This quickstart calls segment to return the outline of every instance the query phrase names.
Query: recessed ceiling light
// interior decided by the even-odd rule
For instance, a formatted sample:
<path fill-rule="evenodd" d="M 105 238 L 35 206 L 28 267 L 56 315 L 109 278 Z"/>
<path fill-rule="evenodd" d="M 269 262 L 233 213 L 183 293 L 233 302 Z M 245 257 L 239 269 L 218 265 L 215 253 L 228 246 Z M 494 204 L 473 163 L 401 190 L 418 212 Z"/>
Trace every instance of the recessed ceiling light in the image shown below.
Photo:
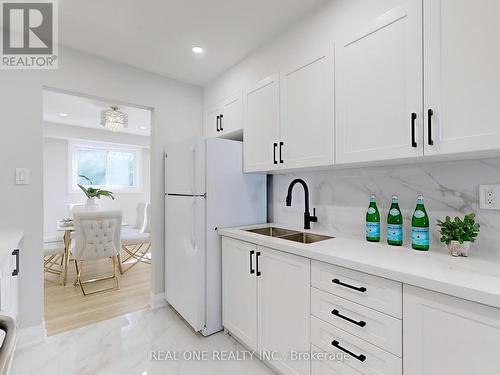
<path fill-rule="evenodd" d="M 66 117 L 69 115 L 66 113 L 60 113 L 59 116 L 62 117 Z"/>
<path fill-rule="evenodd" d="M 204 49 L 198 46 L 196 46 L 192 48 L 192 52 L 196 54 L 200 54 L 204 52 Z"/>
<path fill-rule="evenodd" d="M 139 129 L 143 130 L 147 130 L 147 127 L 145 126 L 139 126 Z"/>

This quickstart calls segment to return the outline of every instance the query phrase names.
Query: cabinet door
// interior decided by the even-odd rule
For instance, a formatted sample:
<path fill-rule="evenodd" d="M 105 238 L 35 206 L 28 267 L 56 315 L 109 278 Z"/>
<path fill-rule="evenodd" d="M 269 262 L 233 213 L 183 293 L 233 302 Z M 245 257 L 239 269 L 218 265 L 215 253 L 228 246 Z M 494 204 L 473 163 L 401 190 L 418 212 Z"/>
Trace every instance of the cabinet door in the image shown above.
<path fill-rule="evenodd" d="M 500 345 L 500 309 L 498 309 L 418 288 L 404 285 L 403 321 L 404 375 L 439 375 L 448 374 L 459 375 L 482 374 L 500 374 L 500 361 L 498 355 L 498 349 Z"/>
<path fill-rule="evenodd" d="M 422 5 L 421 0 L 410 0 L 378 18 L 364 30 L 353 34 L 340 43 L 336 43 L 335 56 L 336 140 L 336 163 L 362 162 L 419 156 L 423 156 L 422 133 Z"/>
<path fill-rule="evenodd" d="M 222 135 L 224 135 L 238 131 L 243 129 L 243 115 L 242 100 L 242 96 L 241 92 L 224 100 L 221 106 L 222 110 L 221 112 L 222 116 L 222 119 L 220 123 L 220 126 L 222 130 Z"/>
<path fill-rule="evenodd" d="M 500 26 L 498 19 L 500 12 L 500 2 L 496 0 L 424 0 L 425 90 L 425 153 L 430 155 L 498 149 L 500 145 L 500 128 L 498 118 L 500 75 L 500 45 L 498 41 Z M 429 110 L 433 111 L 429 122 Z"/>
<path fill-rule="evenodd" d="M 283 374 L 305 375 L 310 373 L 310 361 L 292 361 L 290 355 L 291 351 L 302 352 L 309 352 L 310 348 L 310 260 L 305 258 L 266 248 L 257 247 L 260 254 L 258 258 L 258 270 L 261 275 L 257 277 L 258 283 L 258 347 L 260 351 L 278 352 L 280 357 L 287 358 L 280 361 L 273 361 L 272 364 Z"/>
<path fill-rule="evenodd" d="M 279 78 L 277 73 L 263 80 L 258 83 L 244 94 L 244 168 L 245 172 L 269 171 L 279 169 Z"/>
<path fill-rule="evenodd" d="M 280 72 L 280 100 L 281 112 L 280 131 L 283 144 L 283 155 L 284 163 L 282 168 L 294 168 L 332 165 L 334 161 L 334 113 L 333 108 L 334 100 L 333 96 L 334 84 L 333 44 L 330 49 L 307 60 L 290 66 Z"/>
<path fill-rule="evenodd" d="M 216 137 L 220 136 L 220 132 L 216 131 L 219 129 L 218 121 L 218 117 L 221 113 L 221 110 L 219 106 L 215 106 L 210 108 L 205 111 L 204 127 L 204 131 L 205 137 Z"/>
<path fill-rule="evenodd" d="M 233 334 L 251 349 L 256 351 L 257 347 L 257 284 L 255 268 L 255 259 L 256 247 L 255 245 L 223 237 L 222 242 L 222 273 L 223 295 L 223 326 Z"/>

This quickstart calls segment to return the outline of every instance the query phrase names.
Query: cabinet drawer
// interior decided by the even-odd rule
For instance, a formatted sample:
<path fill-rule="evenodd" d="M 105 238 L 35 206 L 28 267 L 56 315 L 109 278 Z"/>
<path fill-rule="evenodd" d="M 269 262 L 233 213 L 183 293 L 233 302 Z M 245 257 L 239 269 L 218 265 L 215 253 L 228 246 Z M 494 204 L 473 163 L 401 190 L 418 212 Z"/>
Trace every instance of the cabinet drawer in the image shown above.
<path fill-rule="evenodd" d="M 311 374 L 314 375 L 360 375 L 360 372 L 346 365 L 342 362 L 334 359 L 330 359 L 322 357 L 318 357 L 318 359 L 314 359 L 314 354 L 317 353 L 323 354 L 326 352 L 313 345 L 312 344 L 311 349 L 312 354 L 313 352 L 313 360 L 311 364 Z"/>
<path fill-rule="evenodd" d="M 383 375 L 402 375 L 402 360 L 395 356 L 369 343 L 323 321 L 315 317 L 311 317 L 311 330 L 312 344 L 325 352 L 334 353 L 343 353 L 347 355 L 346 359 L 340 362 L 328 361 L 328 363 L 338 368 L 347 367 L 360 373 L 370 375 L 376 374 Z M 342 372 L 338 374 L 356 374 L 355 371 L 349 372 L 346 370 Z"/>
<path fill-rule="evenodd" d="M 382 313 L 315 288 L 311 288 L 311 314 L 348 332 L 371 343 L 400 357 L 402 356 L 402 321 Z"/>
<path fill-rule="evenodd" d="M 352 301 L 398 318 L 402 318 L 402 284 L 398 282 L 356 271 L 345 268 L 324 263 L 323 262 L 313 261 L 311 265 L 311 280 L 312 286 Z"/>

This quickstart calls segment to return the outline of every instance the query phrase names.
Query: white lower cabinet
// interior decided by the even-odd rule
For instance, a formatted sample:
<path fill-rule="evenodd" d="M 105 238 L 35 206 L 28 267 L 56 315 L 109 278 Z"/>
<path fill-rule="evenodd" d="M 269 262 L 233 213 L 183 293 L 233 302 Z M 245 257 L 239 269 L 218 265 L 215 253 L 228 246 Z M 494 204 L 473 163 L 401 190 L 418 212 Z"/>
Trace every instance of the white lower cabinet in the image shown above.
<path fill-rule="evenodd" d="M 348 367 L 357 371 L 361 374 L 402 375 L 402 359 L 391 354 L 370 343 L 331 325 L 315 317 L 311 317 L 311 341 L 313 345 L 327 352 L 347 355 L 344 360 L 336 361 L 338 368 Z M 344 372 L 339 373 L 344 374 Z"/>
<path fill-rule="evenodd" d="M 398 319 L 345 299 L 322 291 L 315 288 L 311 288 L 311 314 L 316 317 L 325 321 L 343 330 L 367 341 L 397 356 L 402 357 L 402 321 Z"/>
<path fill-rule="evenodd" d="M 500 309 L 495 308 L 415 287 L 404 285 L 403 319 L 404 329 L 403 343 L 404 351 L 404 375 L 441 375 L 500 374 L 500 359 L 499 355 L 500 341 Z"/>
<path fill-rule="evenodd" d="M 305 258 L 231 239 L 223 238 L 222 245 L 223 289 L 223 324 L 226 329 L 251 349 L 274 357 L 279 356 L 280 360 L 270 361 L 271 365 L 284 375 L 310 375 L 310 360 L 296 361 L 291 356 L 292 352 L 309 354 L 310 350 L 310 260 Z"/>
<path fill-rule="evenodd" d="M 255 254 L 257 249 L 256 245 L 223 237 L 222 242 L 222 271 L 223 293 L 223 324 L 225 328 L 230 331 L 248 346 L 251 350 L 257 350 L 257 283 L 254 266 Z"/>
<path fill-rule="evenodd" d="M 275 352 L 281 357 L 287 359 L 279 361 L 273 361 L 272 365 L 284 374 L 306 375 L 310 373 L 310 362 L 293 360 L 291 352 L 304 353 L 309 353 L 310 349 L 310 260 L 305 258 L 266 248 L 257 248 L 261 255 L 258 260 L 258 296 L 257 300 L 258 312 L 258 351 Z"/>

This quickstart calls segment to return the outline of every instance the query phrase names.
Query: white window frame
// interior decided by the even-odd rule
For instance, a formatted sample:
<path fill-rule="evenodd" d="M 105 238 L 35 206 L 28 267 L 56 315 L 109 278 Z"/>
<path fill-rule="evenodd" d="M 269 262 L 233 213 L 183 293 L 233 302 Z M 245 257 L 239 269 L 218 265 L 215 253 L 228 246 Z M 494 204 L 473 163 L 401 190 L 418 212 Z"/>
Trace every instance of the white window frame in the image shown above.
<path fill-rule="evenodd" d="M 94 187 L 111 191 L 114 193 L 142 193 L 142 149 L 139 147 L 112 143 L 90 142 L 89 141 L 81 142 L 74 141 L 68 143 L 68 169 L 69 191 L 74 193 L 81 191 L 77 184 L 78 175 L 77 177 L 76 152 L 78 150 L 98 150 L 110 152 L 116 151 L 119 152 L 127 152 L 135 154 L 134 179 L 134 186 L 130 187 L 107 185 L 91 185 Z M 105 177 L 109 176 L 107 172 Z M 106 172 L 108 167 L 106 165 Z"/>

